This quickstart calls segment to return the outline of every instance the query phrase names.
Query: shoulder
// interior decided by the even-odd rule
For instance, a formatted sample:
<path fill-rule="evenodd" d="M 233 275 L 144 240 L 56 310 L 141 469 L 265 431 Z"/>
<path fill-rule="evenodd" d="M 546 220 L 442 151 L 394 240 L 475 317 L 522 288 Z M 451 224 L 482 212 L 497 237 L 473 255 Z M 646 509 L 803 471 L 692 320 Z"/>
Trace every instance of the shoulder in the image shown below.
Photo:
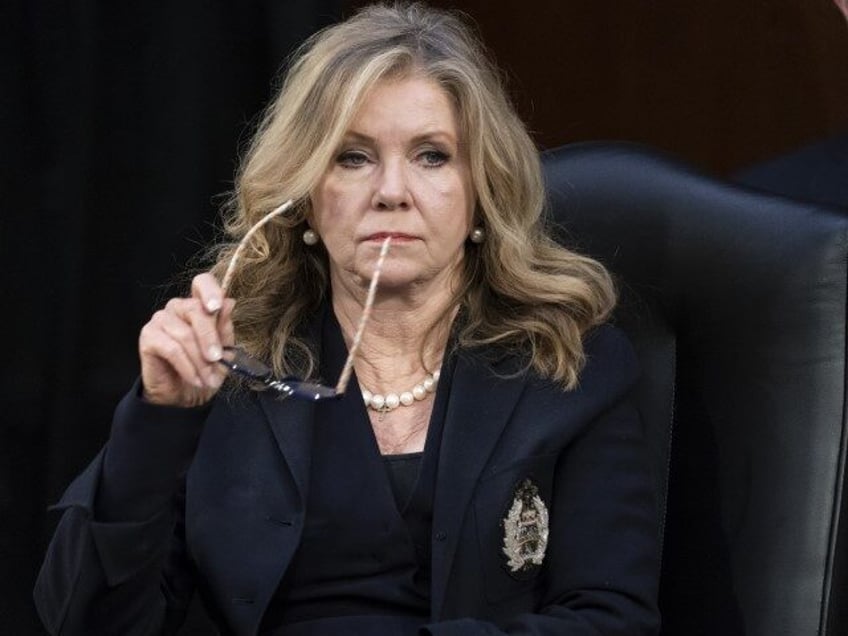
<path fill-rule="evenodd" d="M 604 324 L 592 330 L 584 339 L 585 365 L 580 374 L 578 387 L 574 390 L 587 396 L 594 396 L 606 403 L 617 403 L 632 391 L 641 374 L 640 368 L 636 354 L 630 341 L 623 331 L 609 324 Z"/>
<path fill-rule="evenodd" d="M 558 384 L 537 376 L 531 372 L 528 387 L 531 399 L 547 405 L 558 404 L 560 409 L 567 407 L 580 412 L 596 414 L 605 410 L 628 396 L 638 381 L 641 372 L 637 357 L 628 337 L 618 328 L 608 324 L 604 324 L 587 333 L 584 338 L 585 363 L 579 377 L 577 386 L 570 390 L 565 390 Z"/>
<path fill-rule="evenodd" d="M 594 329 L 584 337 L 585 366 L 581 374 L 581 384 L 598 381 L 602 378 L 608 383 L 631 385 L 636 381 L 640 373 L 637 356 L 629 339 L 621 329 L 609 324 L 604 324 Z"/>

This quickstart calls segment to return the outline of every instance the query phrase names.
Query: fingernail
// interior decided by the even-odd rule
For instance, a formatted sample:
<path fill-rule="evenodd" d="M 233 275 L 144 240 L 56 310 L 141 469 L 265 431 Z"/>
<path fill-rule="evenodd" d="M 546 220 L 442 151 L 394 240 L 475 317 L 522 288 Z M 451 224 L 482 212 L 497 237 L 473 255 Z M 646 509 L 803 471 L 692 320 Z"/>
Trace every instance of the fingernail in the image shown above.
<path fill-rule="evenodd" d="M 221 302 L 218 298 L 214 298 L 207 301 L 206 306 L 208 312 L 212 313 L 216 312 L 221 309 Z"/>
<path fill-rule="evenodd" d="M 223 379 L 220 375 L 210 372 L 207 376 L 207 380 L 206 384 L 209 388 L 214 389 L 219 388 L 221 384 Z"/>
<path fill-rule="evenodd" d="M 216 345 L 213 345 L 208 348 L 207 353 L 207 357 L 209 361 L 217 361 L 221 359 L 222 355 L 222 351 L 220 347 Z"/>

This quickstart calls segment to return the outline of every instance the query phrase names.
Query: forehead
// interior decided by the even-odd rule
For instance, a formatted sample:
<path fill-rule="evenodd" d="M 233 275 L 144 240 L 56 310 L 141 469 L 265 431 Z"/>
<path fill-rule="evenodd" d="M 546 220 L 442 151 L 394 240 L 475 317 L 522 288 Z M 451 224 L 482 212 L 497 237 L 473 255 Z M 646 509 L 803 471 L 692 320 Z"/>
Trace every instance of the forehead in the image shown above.
<path fill-rule="evenodd" d="M 445 133 L 455 137 L 459 136 L 456 110 L 450 95 L 434 80 L 420 76 L 414 75 L 409 77 L 382 79 L 365 96 L 361 105 L 350 123 L 349 132 L 372 136 L 380 134 L 418 134 L 431 130 Z"/>

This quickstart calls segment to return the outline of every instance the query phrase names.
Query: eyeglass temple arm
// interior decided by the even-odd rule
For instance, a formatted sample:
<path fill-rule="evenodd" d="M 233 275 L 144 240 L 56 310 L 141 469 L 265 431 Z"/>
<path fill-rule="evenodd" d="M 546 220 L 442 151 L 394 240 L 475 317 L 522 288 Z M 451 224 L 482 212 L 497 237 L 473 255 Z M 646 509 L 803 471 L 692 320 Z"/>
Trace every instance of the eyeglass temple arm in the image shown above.
<path fill-rule="evenodd" d="M 285 202 L 268 213 L 248 230 L 248 231 L 240 241 L 228 264 L 228 266 L 221 283 L 221 287 L 224 297 L 228 296 L 228 292 L 237 263 L 253 235 L 272 218 L 280 214 L 290 208 L 293 204 L 293 200 L 290 199 Z"/>
<path fill-rule="evenodd" d="M 379 279 L 385 258 L 389 250 L 392 237 L 386 237 L 382 244 L 380 253 L 373 273 L 365 303 L 349 353 L 335 389 L 336 394 L 340 395 L 345 392 L 352 372 L 355 356 L 360 346 L 362 337 L 372 309 Z"/>

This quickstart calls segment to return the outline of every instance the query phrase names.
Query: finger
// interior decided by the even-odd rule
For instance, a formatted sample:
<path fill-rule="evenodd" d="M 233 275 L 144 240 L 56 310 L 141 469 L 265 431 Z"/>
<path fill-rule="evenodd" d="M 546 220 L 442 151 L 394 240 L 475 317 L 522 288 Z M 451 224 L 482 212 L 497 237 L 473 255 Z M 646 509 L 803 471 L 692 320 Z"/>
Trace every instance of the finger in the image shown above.
<path fill-rule="evenodd" d="M 220 341 L 223 346 L 232 346 L 235 342 L 234 325 L 232 317 L 236 302 L 232 299 L 225 299 L 221 311 L 219 312 L 217 326 Z"/>
<path fill-rule="evenodd" d="M 206 363 L 205 356 L 200 346 L 197 334 L 198 325 L 202 326 L 204 322 L 214 324 L 215 318 L 207 314 L 197 299 L 172 299 L 166 306 L 165 311 L 155 317 L 157 326 L 173 339 L 178 341 L 196 369 L 201 370 Z"/>
<path fill-rule="evenodd" d="M 188 299 L 174 299 L 168 303 L 166 308 L 191 328 L 192 335 L 196 343 L 196 349 L 200 355 L 197 364 L 202 367 L 205 363 L 213 363 L 218 361 L 222 354 L 221 343 L 218 331 L 218 315 L 209 313 L 204 307 L 201 300 L 196 298 Z M 174 333 L 175 337 L 189 337 L 180 330 L 180 334 Z M 190 353 L 194 353 L 195 348 L 191 347 L 186 343 L 186 348 Z"/>
<path fill-rule="evenodd" d="M 220 386 L 221 380 L 216 368 L 217 364 L 206 359 L 210 348 L 217 347 L 218 351 L 212 351 L 220 357 L 220 345 L 215 344 L 209 345 L 209 336 L 203 341 L 198 333 L 198 326 L 192 321 L 207 322 L 213 317 L 207 316 L 196 303 L 194 309 L 187 311 L 181 315 L 169 314 L 161 322 L 161 328 L 169 337 L 179 344 L 185 356 L 191 364 L 197 377 L 201 379 L 203 386 L 216 390 Z M 217 333 L 213 326 L 214 340 L 217 344 Z"/>
<path fill-rule="evenodd" d="M 211 273 L 207 272 L 198 275 L 193 278 L 191 290 L 192 297 L 198 299 L 207 313 L 214 314 L 218 312 L 222 308 L 224 299 L 224 294 L 218 281 Z"/>
<path fill-rule="evenodd" d="M 205 387 L 205 383 L 197 370 L 196 366 L 180 342 L 167 332 L 163 325 L 168 319 L 164 312 L 157 312 L 149 323 L 142 328 L 139 340 L 139 350 L 143 362 L 145 358 L 155 358 L 165 362 L 179 377 L 185 383 L 200 388 Z M 147 367 L 143 364 L 142 371 L 144 376 Z"/>
<path fill-rule="evenodd" d="M 235 340 L 234 335 L 234 327 L 232 319 L 232 315 L 236 302 L 232 299 L 225 299 L 217 318 L 217 327 L 218 333 L 222 346 L 232 346 Z M 216 376 L 218 385 L 222 384 L 230 371 L 224 364 L 216 363 L 211 371 Z"/>

